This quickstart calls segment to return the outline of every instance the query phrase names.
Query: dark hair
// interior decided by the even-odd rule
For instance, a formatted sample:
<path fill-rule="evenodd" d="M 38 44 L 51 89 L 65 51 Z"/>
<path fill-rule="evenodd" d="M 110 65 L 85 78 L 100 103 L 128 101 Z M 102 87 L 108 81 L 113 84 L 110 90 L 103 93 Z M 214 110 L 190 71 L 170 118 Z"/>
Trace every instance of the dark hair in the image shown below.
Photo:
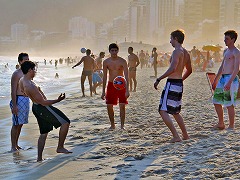
<path fill-rule="evenodd" d="M 233 42 L 236 42 L 238 35 L 236 31 L 232 30 L 229 30 L 225 32 L 224 35 L 227 36 L 229 36 L 232 40 L 234 37 L 235 41 Z"/>
<path fill-rule="evenodd" d="M 184 30 L 180 29 L 173 31 L 171 34 L 172 37 L 177 39 L 177 40 L 180 44 L 184 44 L 183 43 L 185 36 Z"/>
<path fill-rule="evenodd" d="M 109 45 L 109 53 L 111 49 L 116 48 L 118 51 L 119 49 L 119 48 L 117 44 L 115 43 L 113 43 Z"/>
<path fill-rule="evenodd" d="M 90 55 L 91 54 L 91 50 L 89 49 L 87 49 L 86 52 L 87 55 Z"/>
<path fill-rule="evenodd" d="M 23 61 L 23 57 L 25 57 L 29 55 L 26 53 L 20 53 L 18 56 L 18 62 L 19 62 Z"/>
<path fill-rule="evenodd" d="M 31 61 L 26 61 L 22 64 L 21 65 L 21 69 L 23 73 L 23 74 L 27 74 L 29 70 L 30 69 L 34 69 L 36 65 L 34 65 L 36 64 Z"/>
<path fill-rule="evenodd" d="M 105 55 L 105 52 L 100 52 L 99 56 Z"/>
<path fill-rule="evenodd" d="M 133 52 L 133 47 L 129 47 L 128 49 L 131 49 Z"/>

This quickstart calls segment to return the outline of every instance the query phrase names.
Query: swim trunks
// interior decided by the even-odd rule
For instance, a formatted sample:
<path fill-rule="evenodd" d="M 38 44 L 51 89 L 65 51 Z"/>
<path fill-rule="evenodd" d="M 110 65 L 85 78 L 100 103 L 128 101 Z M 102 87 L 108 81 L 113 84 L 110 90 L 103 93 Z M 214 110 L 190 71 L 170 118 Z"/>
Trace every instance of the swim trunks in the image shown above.
<path fill-rule="evenodd" d="M 52 106 L 43 106 L 39 104 L 33 103 L 32 107 L 32 111 L 35 116 L 37 119 L 39 127 L 40 133 L 40 134 L 44 134 L 50 132 L 52 129 L 53 131 L 53 125 L 56 129 L 59 127 L 63 124 L 68 123 L 70 123 L 70 121 L 65 114 L 58 109 Z"/>
<path fill-rule="evenodd" d="M 21 95 L 17 95 L 16 104 L 17 102 L 18 111 L 18 115 L 12 114 L 12 121 L 13 125 L 17 125 L 26 124 L 28 123 L 28 119 L 30 106 L 30 102 L 29 97 L 23 96 Z M 10 102 L 10 107 L 11 109 L 13 108 L 12 99 Z"/>
<path fill-rule="evenodd" d="M 87 76 L 91 76 L 93 72 L 92 70 L 83 70 L 82 73 L 82 75 Z"/>
<path fill-rule="evenodd" d="M 98 72 L 94 72 L 92 78 L 93 84 L 94 84 L 98 82 L 102 82 L 102 78 L 100 76 Z"/>
<path fill-rule="evenodd" d="M 137 71 L 137 68 L 135 67 L 129 67 L 129 71 Z"/>
<path fill-rule="evenodd" d="M 231 76 L 230 74 L 223 74 L 219 80 L 215 90 L 214 93 L 212 102 L 214 103 L 212 104 L 221 104 L 225 107 L 231 106 L 231 105 L 235 106 L 236 104 L 237 95 L 239 84 L 239 80 L 238 76 L 235 77 L 232 83 L 229 91 L 224 91 L 224 87 L 227 83 L 229 80 Z"/>
<path fill-rule="evenodd" d="M 106 96 L 106 104 L 110 104 L 117 105 L 117 103 L 122 104 L 128 104 L 127 98 L 125 96 L 126 89 L 121 90 L 117 90 L 113 85 L 113 82 L 108 82 Z"/>
<path fill-rule="evenodd" d="M 164 89 L 162 92 L 161 99 L 160 97 L 159 111 L 161 110 L 165 111 L 170 114 L 179 114 L 181 110 L 182 99 L 183 87 L 183 83 L 182 79 L 167 79 L 167 81 Z"/>

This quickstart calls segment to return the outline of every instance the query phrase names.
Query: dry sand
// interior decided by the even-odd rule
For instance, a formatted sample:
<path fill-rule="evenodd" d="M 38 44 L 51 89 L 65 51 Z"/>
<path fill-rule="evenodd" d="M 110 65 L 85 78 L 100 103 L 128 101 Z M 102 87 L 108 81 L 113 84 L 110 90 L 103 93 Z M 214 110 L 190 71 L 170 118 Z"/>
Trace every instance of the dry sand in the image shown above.
<path fill-rule="evenodd" d="M 105 102 L 101 100 L 100 95 L 82 98 L 80 93 L 76 93 L 71 95 L 58 106 L 71 120 L 71 125 L 66 142 L 66 147 L 73 150 L 73 154 L 64 155 L 55 153 L 55 148 L 57 144 L 57 136 L 58 130 L 54 130 L 49 136 L 47 140 L 47 145 L 48 149 L 44 151 L 44 157 L 51 156 L 52 158 L 40 163 L 31 162 L 29 167 L 18 174 L 17 179 L 110 179 L 210 179 L 224 178 L 235 179 L 240 179 L 240 147 L 239 132 L 240 128 L 239 121 L 239 107 L 236 108 L 236 129 L 231 131 L 223 130 L 224 131 L 212 130 L 211 128 L 217 121 L 217 117 L 212 104 L 210 100 L 211 94 L 208 83 L 206 79 L 205 72 L 194 72 L 185 82 L 183 101 L 182 114 L 190 136 L 189 140 L 173 144 L 168 142 L 171 138 L 170 132 L 164 124 L 157 111 L 159 102 L 159 97 L 166 80 L 161 81 L 157 92 L 153 87 L 154 79 L 148 77 L 153 74 L 153 69 L 143 69 L 137 71 L 138 85 L 137 92 L 131 94 L 126 110 L 126 131 L 120 130 L 120 124 L 118 106 L 115 107 L 115 121 L 117 125 L 117 129 L 113 131 L 107 131 L 110 126 L 107 114 Z M 158 68 L 158 74 L 161 74 L 167 68 Z M 38 136 L 35 131 L 32 137 L 37 141 Z M 225 120 L 227 126 L 228 124 L 227 115 L 225 110 Z M 216 72 L 216 68 L 210 70 Z M 53 152 L 50 155 L 45 152 Z M 98 91 L 100 94 L 101 90 L 99 87 Z"/>

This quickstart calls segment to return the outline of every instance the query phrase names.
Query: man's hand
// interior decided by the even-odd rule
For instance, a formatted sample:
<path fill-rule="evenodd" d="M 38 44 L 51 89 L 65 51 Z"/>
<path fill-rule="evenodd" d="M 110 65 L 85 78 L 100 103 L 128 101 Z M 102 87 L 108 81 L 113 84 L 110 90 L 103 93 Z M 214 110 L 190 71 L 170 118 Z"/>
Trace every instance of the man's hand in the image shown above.
<path fill-rule="evenodd" d="M 13 106 L 12 110 L 12 114 L 17 115 L 18 115 L 18 107 L 17 106 Z"/>
<path fill-rule="evenodd" d="M 63 93 L 61 93 L 58 98 L 58 102 L 63 101 L 61 100 L 65 99 L 65 93 L 61 94 Z"/>
<path fill-rule="evenodd" d="M 101 96 L 101 99 L 104 100 L 105 100 L 105 92 L 103 92 Z"/>
<path fill-rule="evenodd" d="M 224 87 L 224 91 L 229 91 L 231 86 L 231 83 L 229 81 Z"/>
<path fill-rule="evenodd" d="M 130 96 L 129 91 L 126 91 L 125 93 L 125 97 L 128 98 Z"/>
<path fill-rule="evenodd" d="M 161 80 L 157 79 L 156 80 L 154 84 L 154 87 L 157 91 L 158 88 L 157 87 L 160 81 Z"/>

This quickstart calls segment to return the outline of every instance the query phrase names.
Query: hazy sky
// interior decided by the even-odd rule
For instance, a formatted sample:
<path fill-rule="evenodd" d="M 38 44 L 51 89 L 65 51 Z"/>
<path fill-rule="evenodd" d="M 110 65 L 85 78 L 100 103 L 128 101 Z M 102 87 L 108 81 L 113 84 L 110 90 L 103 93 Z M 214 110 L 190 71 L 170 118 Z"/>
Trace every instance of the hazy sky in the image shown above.
<path fill-rule="evenodd" d="M 16 22 L 29 24 L 30 29 L 36 29 L 50 31 L 54 31 L 58 30 L 62 31 L 66 31 L 68 27 L 68 21 L 70 17 L 77 16 L 81 16 L 86 17 L 90 20 L 97 22 L 111 22 L 112 19 L 121 15 L 126 11 L 128 7 L 131 0 L 0 0 L 0 36 L 6 35 L 10 35 L 10 28 L 11 24 L 18 23 Z"/>

